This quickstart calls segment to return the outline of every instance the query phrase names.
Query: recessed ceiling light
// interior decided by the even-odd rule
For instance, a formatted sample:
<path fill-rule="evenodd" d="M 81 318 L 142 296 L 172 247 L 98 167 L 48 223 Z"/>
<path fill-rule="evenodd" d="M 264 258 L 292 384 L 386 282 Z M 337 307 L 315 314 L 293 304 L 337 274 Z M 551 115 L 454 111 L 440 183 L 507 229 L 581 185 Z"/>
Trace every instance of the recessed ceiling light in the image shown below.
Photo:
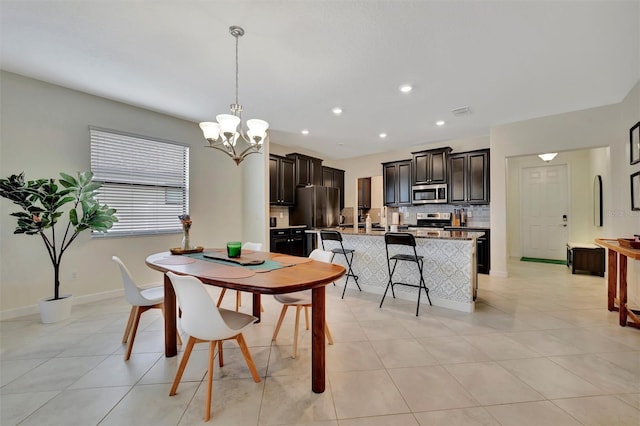
<path fill-rule="evenodd" d="M 340 107 L 334 107 L 332 110 L 333 114 L 337 115 L 341 115 L 343 111 Z"/>
<path fill-rule="evenodd" d="M 385 133 L 381 133 L 380 132 L 379 137 L 383 139 L 387 137 L 387 134 Z"/>
<path fill-rule="evenodd" d="M 412 88 L 412 86 L 407 84 L 403 85 L 401 85 L 399 89 L 402 93 L 407 93 L 411 92 Z"/>
<path fill-rule="evenodd" d="M 438 121 L 437 120 L 435 124 L 438 126 L 443 126 L 445 123 L 445 121 L 441 120 Z"/>
<path fill-rule="evenodd" d="M 309 134 L 309 130 L 305 129 L 300 132 L 304 135 L 308 135 Z"/>

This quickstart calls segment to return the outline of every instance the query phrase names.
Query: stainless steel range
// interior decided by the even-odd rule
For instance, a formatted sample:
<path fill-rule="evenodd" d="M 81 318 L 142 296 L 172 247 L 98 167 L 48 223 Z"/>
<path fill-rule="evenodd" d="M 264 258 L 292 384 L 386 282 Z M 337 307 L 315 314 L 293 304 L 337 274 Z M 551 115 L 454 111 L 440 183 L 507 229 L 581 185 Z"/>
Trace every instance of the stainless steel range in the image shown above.
<path fill-rule="evenodd" d="M 451 221 L 452 216 L 450 212 L 433 212 L 431 213 L 417 213 L 416 218 L 417 222 L 415 227 L 409 227 L 409 231 L 439 231 L 444 230 L 445 227 L 450 227 L 452 222 Z"/>

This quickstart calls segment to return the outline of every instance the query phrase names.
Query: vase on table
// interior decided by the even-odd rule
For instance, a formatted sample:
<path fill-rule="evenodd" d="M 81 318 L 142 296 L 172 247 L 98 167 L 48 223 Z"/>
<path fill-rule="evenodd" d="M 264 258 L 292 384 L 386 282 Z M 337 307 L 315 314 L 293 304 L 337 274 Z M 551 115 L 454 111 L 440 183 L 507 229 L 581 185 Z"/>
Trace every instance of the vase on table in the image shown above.
<path fill-rule="evenodd" d="M 191 250 L 192 248 L 190 242 L 189 235 L 189 231 L 191 227 L 192 223 L 191 219 L 189 214 L 183 214 L 178 216 L 179 219 L 182 225 L 183 231 L 183 237 L 181 245 L 181 249 L 184 251 Z"/>
<path fill-rule="evenodd" d="M 181 245 L 181 249 L 184 250 L 189 250 L 192 248 L 190 242 L 189 231 L 188 229 L 184 229 L 183 232 L 183 236 Z"/>

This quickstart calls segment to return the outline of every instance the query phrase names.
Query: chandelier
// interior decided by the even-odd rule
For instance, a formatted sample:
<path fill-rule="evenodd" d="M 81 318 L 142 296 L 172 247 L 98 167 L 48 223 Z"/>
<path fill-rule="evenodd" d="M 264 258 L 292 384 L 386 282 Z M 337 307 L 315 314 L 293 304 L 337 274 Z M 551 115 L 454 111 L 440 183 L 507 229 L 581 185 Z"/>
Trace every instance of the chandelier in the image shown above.
<path fill-rule="evenodd" d="M 216 122 L 201 122 L 199 125 L 203 132 L 205 138 L 209 143 L 208 147 L 220 150 L 230 157 L 239 165 L 247 155 L 259 152 L 267 136 L 268 122 L 258 119 L 253 119 L 247 120 L 246 124 L 248 129 L 245 134 L 241 121 L 241 116 L 243 108 L 238 101 L 238 38 L 244 35 L 244 29 L 238 26 L 231 26 L 229 29 L 236 42 L 235 103 L 230 105 L 232 114 L 221 114 L 216 116 Z"/>

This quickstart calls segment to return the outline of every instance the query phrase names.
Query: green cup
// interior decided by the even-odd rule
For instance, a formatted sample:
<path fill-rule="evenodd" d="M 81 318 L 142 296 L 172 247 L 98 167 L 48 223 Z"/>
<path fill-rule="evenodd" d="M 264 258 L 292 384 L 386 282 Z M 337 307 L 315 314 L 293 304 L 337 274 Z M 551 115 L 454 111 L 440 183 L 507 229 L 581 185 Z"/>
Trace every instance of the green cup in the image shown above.
<path fill-rule="evenodd" d="M 235 241 L 233 242 L 228 242 L 227 245 L 227 254 L 229 258 L 236 258 L 241 256 L 241 247 L 242 243 L 240 242 Z"/>

